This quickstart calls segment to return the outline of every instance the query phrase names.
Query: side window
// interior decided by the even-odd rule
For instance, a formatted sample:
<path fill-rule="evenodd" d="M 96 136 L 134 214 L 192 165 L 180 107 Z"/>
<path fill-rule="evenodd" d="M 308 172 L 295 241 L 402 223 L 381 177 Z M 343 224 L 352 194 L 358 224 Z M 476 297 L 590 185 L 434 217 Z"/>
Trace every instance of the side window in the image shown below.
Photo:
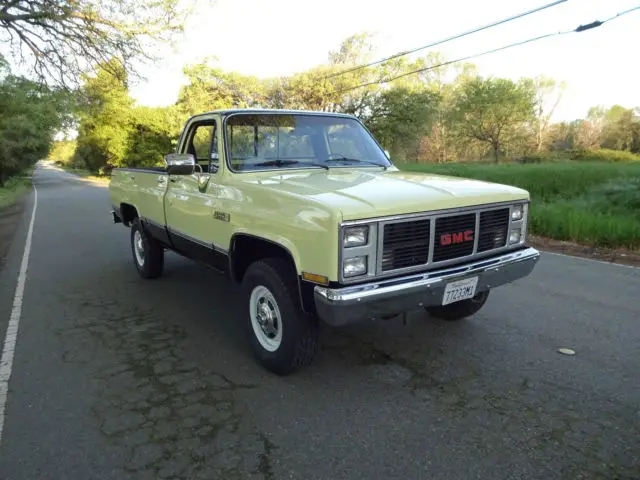
<path fill-rule="evenodd" d="M 198 164 L 200 164 L 205 172 L 212 172 L 217 170 L 219 166 L 218 145 L 217 139 L 216 124 L 209 122 L 205 124 L 198 124 L 192 134 L 186 151 L 194 155 Z"/>

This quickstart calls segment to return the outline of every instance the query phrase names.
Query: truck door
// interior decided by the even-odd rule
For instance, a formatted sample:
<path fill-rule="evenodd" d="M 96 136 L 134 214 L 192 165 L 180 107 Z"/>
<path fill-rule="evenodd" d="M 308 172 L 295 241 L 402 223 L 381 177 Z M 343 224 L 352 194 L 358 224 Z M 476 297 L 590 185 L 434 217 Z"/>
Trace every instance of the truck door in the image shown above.
<path fill-rule="evenodd" d="M 213 218 L 215 191 L 216 187 L 215 180 L 218 165 L 217 144 L 216 137 L 218 125 L 216 119 L 207 119 L 191 124 L 187 133 L 186 142 L 182 152 L 194 154 L 197 164 L 196 171 L 202 169 L 202 173 L 195 173 L 191 175 L 170 175 L 165 202 L 166 221 L 174 248 L 185 255 L 221 269 L 226 268 L 226 258 L 217 251 L 214 245 L 213 229 L 215 225 Z"/>

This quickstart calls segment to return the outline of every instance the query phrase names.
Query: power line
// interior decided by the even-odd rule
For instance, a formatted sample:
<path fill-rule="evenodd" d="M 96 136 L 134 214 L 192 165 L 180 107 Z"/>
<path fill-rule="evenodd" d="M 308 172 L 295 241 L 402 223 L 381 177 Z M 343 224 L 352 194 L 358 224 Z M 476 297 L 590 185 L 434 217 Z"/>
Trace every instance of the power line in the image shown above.
<path fill-rule="evenodd" d="M 540 11 L 557 5 L 568 0 L 558 0 L 551 3 L 517 15 L 510 17 L 458 34 L 449 37 L 427 45 L 398 53 L 375 61 L 367 64 L 356 66 L 327 76 L 322 79 L 327 79 L 332 78 L 386 62 L 390 60 L 404 56 L 438 45 L 484 30 L 491 28 Z"/>
<path fill-rule="evenodd" d="M 610 21 L 632 12 L 636 10 L 640 10 L 640 5 L 613 16 L 603 21 L 595 21 L 589 24 L 581 25 L 572 30 L 561 31 L 542 35 L 479 53 L 444 62 L 438 64 L 404 73 L 391 78 L 375 81 L 368 82 L 355 86 L 339 90 L 335 93 L 342 93 L 372 85 L 388 83 L 410 75 L 421 73 L 459 62 L 464 61 L 494 53 L 511 48 L 551 37 L 563 35 L 571 33 L 579 33 L 594 28 L 596 28 Z"/>

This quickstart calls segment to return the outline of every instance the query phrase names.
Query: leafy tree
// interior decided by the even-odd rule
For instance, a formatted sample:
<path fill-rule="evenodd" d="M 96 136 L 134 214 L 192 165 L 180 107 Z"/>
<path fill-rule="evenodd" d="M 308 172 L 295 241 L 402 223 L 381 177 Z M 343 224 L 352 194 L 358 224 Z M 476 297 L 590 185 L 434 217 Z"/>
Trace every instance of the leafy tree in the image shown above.
<path fill-rule="evenodd" d="M 418 159 L 420 148 L 420 140 L 425 131 L 429 130 L 434 119 L 439 101 L 439 95 L 423 88 L 419 89 L 411 89 L 407 87 L 395 87 L 384 91 L 376 99 L 368 115 L 363 119 L 380 143 L 394 155 L 404 159 Z"/>
<path fill-rule="evenodd" d="M 186 11 L 180 8 L 180 0 L 82 0 L 0 0 L 0 41 L 10 43 L 14 59 L 29 63 L 38 81 L 67 86 L 76 86 L 81 79 L 82 74 L 99 65 L 115 74 L 119 74 L 124 70 L 131 70 L 133 60 L 137 58 L 151 58 L 151 43 L 171 40 L 174 33 L 182 31 Z M 119 62 L 111 62 L 116 57 Z"/>
<path fill-rule="evenodd" d="M 605 148 L 631 151 L 634 147 L 634 137 L 637 137 L 638 126 L 640 125 L 640 119 L 635 118 L 633 109 L 627 109 L 619 105 L 614 105 L 604 113 L 601 141 L 601 146 Z"/>
<path fill-rule="evenodd" d="M 177 103 L 178 110 L 186 117 L 194 114 L 217 109 L 260 107 L 264 102 L 264 85 L 256 77 L 248 76 L 233 72 L 225 72 L 219 68 L 204 63 L 185 67 L 183 71 L 189 83 L 181 88 Z"/>
<path fill-rule="evenodd" d="M 489 144 L 492 148 L 495 161 L 498 161 L 504 139 L 509 129 L 530 120 L 533 114 L 534 100 L 533 92 L 523 83 L 518 84 L 508 79 L 492 78 L 485 79 L 478 77 L 464 84 L 457 90 L 454 108 L 460 131 L 463 136 Z"/>
<path fill-rule="evenodd" d="M 0 125 L 0 187 L 8 178 L 46 156 L 57 129 L 61 127 L 66 117 L 68 104 L 65 96 L 62 92 L 52 89 L 43 87 L 27 79 L 12 75 L 5 60 L 0 55 Z"/>
<path fill-rule="evenodd" d="M 165 108 L 136 107 L 131 111 L 132 127 L 129 133 L 128 146 L 124 161 L 126 165 L 136 167 L 162 165 L 164 155 L 172 151 L 173 143 L 179 134 L 179 130 L 175 128 L 174 120 L 176 112 L 174 107 Z"/>
<path fill-rule="evenodd" d="M 85 164 L 90 171 L 96 172 L 126 165 L 125 159 L 129 146 L 129 136 L 132 132 L 134 127 L 131 110 L 133 102 L 129 95 L 127 86 L 126 73 L 116 60 L 111 60 L 109 64 L 99 70 L 96 76 L 88 77 L 81 91 L 82 101 L 82 110 L 78 132 L 77 147 L 74 161 Z M 110 73 L 115 70 L 116 76 Z"/>

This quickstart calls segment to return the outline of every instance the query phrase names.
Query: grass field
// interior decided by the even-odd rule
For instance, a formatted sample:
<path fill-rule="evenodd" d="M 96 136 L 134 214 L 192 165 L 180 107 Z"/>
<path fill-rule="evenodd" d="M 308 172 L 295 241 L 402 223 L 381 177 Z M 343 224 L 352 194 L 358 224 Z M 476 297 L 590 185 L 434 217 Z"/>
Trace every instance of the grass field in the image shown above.
<path fill-rule="evenodd" d="M 603 162 L 573 161 L 535 164 L 490 164 L 482 163 L 446 164 L 400 164 L 399 168 L 410 171 L 418 171 L 465 177 L 517 186 L 530 192 L 532 201 L 530 223 L 531 232 L 541 236 L 597 246 L 640 248 L 640 162 Z"/>
<path fill-rule="evenodd" d="M 21 195 L 28 191 L 31 187 L 30 173 L 26 172 L 23 176 L 16 176 L 11 178 L 5 183 L 3 187 L 0 187 L 0 209 L 14 204 Z"/>

